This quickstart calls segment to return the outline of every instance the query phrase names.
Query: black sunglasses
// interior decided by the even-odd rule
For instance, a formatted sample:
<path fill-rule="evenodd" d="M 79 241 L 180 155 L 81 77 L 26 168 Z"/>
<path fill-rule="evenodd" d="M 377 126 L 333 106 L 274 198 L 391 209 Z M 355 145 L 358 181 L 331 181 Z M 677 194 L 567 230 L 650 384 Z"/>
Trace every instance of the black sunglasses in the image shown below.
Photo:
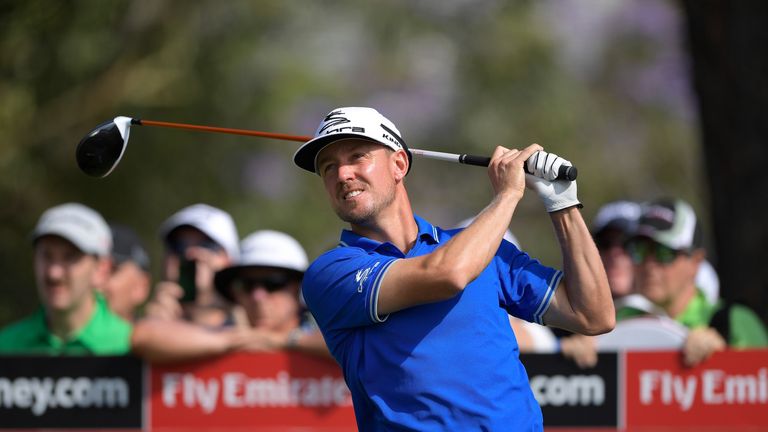
<path fill-rule="evenodd" d="M 645 240 L 630 240 L 624 245 L 634 264 L 640 264 L 644 262 L 648 256 L 653 256 L 656 262 L 665 265 L 669 264 L 675 260 L 680 254 L 687 254 L 687 251 L 674 249 L 656 242 Z"/>
<path fill-rule="evenodd" d="M 261 277 L 239 277 L 234 279 L 232 283 L 233 289 L 250 294 L 259 287 L 263 287 L 267 292 L 271 293 L 282 290 L 296 279 L 289 274 L 279 273 L 273 274 Z"/>

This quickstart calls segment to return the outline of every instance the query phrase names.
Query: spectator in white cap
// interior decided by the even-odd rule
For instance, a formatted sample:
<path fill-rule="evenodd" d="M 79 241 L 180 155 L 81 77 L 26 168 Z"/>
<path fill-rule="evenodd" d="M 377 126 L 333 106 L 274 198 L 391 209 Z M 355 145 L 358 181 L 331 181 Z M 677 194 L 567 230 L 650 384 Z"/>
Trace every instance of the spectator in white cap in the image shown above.
<path fill-rule="evenodd" d="M 243 308 L 247 317 L 247 326 L 216 331 L 212 331 L 184 323 L 146 320 L 139 323 L 135 332 L 134 347 L 137 353 L 149 361 L 162 363 L 194 359 L 240 350 L 271 352 L 285 350 L 302 352 L 330 358 L 329 352 L 318 328 L 300 300 L 301 281 L 308 264 L 307 255 L 298 241 L 285 233 L 269 230 L 253 232 L 241 242 L 240 259 L 234 264 L 216 273 L 215 280 L 216 290 L 225 298 Z"/>
<path fill-rule="evenodd" d="M 112 259 L 113 263 L 111 275 L 104 286 L 103 291 L 111 310 L 128 321 L 133 321 L 136 317 L 138 310 L 148 299 L 151 289 L 151 278 L 149 257 L 139 236 L 132 228 L 121 224 L 110 224 L 113 240 Z"/>
<path fill-rule="evenodd" d="M 32 234 L 35 279 L 38 293 L 42 306 L 38 311 L 0 331 L 0 353 L 64 355 L 119 355 L 127 353 L 130 347 L 131 325 L 110 311 L 103 296 L 98 291 L 109 277 L 112 240 L 110 230 L 102 216 L 92 209 L 77 203 L 67 203 L 52 208 L 43 213 Z"/>
<path fill-rule="evenodd" d="M 214 328 L 233 324 L 233 319 L 230 309 L 217 294 L 213 285 L 213 279 L 215 272 L 228 266 L 238 258 L 238 233 L 232 217 L 226 211 L 204 204 L 195 204 L 182 209 L 163 222 L 160 228 L 160 234 L 165 246 L 163 265 L 163 281 L 156 286 L 156 292 L 146 308 L 146 316 L 163 319 L 185 319 L 201 325 Z"/>

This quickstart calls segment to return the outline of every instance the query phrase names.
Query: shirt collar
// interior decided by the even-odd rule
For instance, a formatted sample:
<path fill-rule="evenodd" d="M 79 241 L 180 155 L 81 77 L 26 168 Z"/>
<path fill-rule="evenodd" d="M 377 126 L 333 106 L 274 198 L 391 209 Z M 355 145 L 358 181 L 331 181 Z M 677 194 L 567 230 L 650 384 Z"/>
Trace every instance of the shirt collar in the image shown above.
<path fill-rule="evenodd" d="M 340 242 L 340 246 L 345 246 L 358 247 L 370 252 L 384 244 L 381 242 L 361 236 L 347 229 L 343 229 L 341 235 Z M 424 240 L 430 240 L 434 243 L 439 243 L 439 239 L 438 228 L 434 226 L 418 215 L 414 215 L 414 219 L 417 224 L 418 230 L 417 238 Z"/>
<path fill-rule="evenodd" d="M 36 326 L 35 331 L 39 331 L 39 338 L 45 341 L 48 346 L 52 348 L 59 349 L 67 345 L 79 344 L 89 349 L 98 344 L 97 337 L 95 333 L 103 321 L 108 309 L 105 299 L 101 293 L 94 293 L 95 302 L 94 307 L 94 311 L 86 324 L 68 339 L 64 340 L 53 334 L 48 327 L 46 315 L 42 306 L 38 312 L 40 320 L 36 320 Z"/>
<path fill-rule="evenodd" d="M 691 300 L 681 314 L 674 319 L 687 327 L 692 328 L 701 326 L 707 324 L 715 307 L 708 302 L 703 292 L 697 289 L 696 294 Z"/>

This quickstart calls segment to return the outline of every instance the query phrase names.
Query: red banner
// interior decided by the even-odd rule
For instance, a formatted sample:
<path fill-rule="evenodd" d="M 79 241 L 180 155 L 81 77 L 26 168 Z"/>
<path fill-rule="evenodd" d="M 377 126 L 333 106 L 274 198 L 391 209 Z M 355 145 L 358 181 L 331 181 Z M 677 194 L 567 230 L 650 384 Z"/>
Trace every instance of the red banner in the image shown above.
<path fill-rule="evenodd" d="M 336 362 L 298 354 L 235 354 L 215 360 L 167 367 L 151 367 L 151 381 L 150 430 L 187 429 L 204 430 L 202 429 L 295 430 L 351 431 L 356 429 L 350 394 Z"/>
<path fill-rule="evenodd" d="M 703 428 L 723 426 L 730 428 L 747 426 L 768 428 L 768 357 L 765 350 L 720 352 L 701 365 L 694 368 L 687 368 L 682 365 L 679 352 L 654 353 L 646 352 L 626 353 L 626 392 L 626 428 L 652 426 L 699 426 Z"/>

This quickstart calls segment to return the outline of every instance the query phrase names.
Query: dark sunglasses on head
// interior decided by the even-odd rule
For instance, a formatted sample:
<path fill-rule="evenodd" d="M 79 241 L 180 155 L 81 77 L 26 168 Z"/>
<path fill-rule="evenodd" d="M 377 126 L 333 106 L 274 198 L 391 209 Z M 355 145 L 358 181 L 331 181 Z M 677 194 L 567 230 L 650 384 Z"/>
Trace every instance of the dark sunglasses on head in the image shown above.
<path fill-rule="evenodd" d="M 188 248 L 193 247 L 200 247 L 216 252 L 223 250 L 223 248 L 217 243 L 209 239 L 205 239 L 197 242 L 188 242 L 177 240 L 169 240 L 167 243 L 168 249 L 173 253 L 180 256 L 183 256 Z"/>
<path fill-rule="evenodd" d="M 631 240 L 626 243 L 625 248 L 630 257 L 635 264 L 642 264 L 649 256 L 653 256 L 655 261 L 661 264 L 668 264 L 674 261 L 680 254 L 686 254 L 686 251 L 677 250 L 656 242 L 645 240 Z"/>
<path fill-rule="evenodd" d="M 239 277 L 234 279 L 232 283 L 233 289 L 246 293 L 250 293 L 260 287 L 262 287 L 268 292 L 272 293 L 281 290 L 291 283 L 295 278 L 288 274 L 278 273 L 261 277 Z"/>

